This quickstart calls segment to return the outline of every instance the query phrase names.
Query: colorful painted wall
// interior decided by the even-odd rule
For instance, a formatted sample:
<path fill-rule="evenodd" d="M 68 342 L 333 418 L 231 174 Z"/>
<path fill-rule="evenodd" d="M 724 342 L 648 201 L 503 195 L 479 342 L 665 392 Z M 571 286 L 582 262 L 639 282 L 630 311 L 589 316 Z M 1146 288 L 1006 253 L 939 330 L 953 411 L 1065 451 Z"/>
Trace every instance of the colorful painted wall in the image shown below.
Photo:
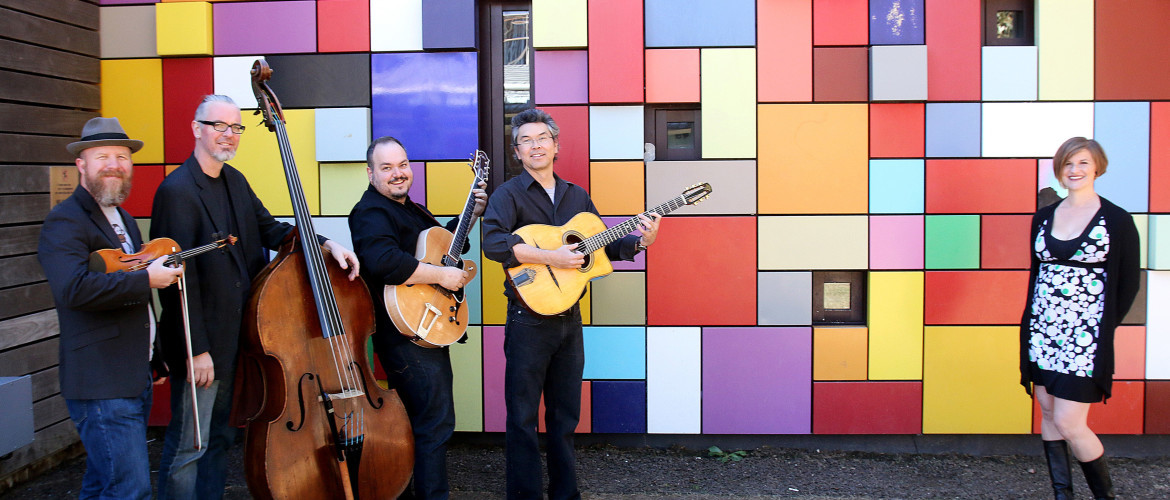
<path fill-rule="evenodd" d="M 1027 225 L 1040 187 L 1055 187 L 1050 157 L 1060 142 L 1075 134 L 1098 138 L 1110 156 L 1109 172 L 1097 182 L 1102 194 L 1135 214 L 1142 240 L 1143 292 L 1117 337 L 1118 368 L 1113 400 L 1092 410 L 1091 425 L 1101 433 L 1170 433 L 1170 121 L 1169 3 L 1159 0 L 1036 0 L 1035 46 L 982 46 L 983 8 L 979 0 L 534 0 L 535 101 L 555 116 L 563 130 L 559 172 L 587 188 L 611 224 L 665 200 L 694 182 L 711 182 L 715 195 L 668 218 L 652 249 L 595 284 L 584 302 L 586 352 L 581 433 L 806 434 L 1030 433 L 1037 429 L 1037 410 L 1017 382 L 1017 327 L 1024 301 L 1028 262 Z M 286 108 L 289 133 L 319 232 L 347 243 L 346 215 L 365 187 L 364 150 L 372 136 L 395 135 L 405 142 L 417 169 L 413 197 L 444 217 L 459 213 L 471 177 L 464 160 L 476 146 L 480 124 L 475 27 L 479 5 L 471 0 L 165 1 L 101 0 L 102 115 L 119 117 L 131 136 L 144 140 L 129 211 L 146 221 L 154 186 L 192 150 L 189 124 L 199 95 L 228 93 L 246 108 L 255 106 L 247 75 L 253 60 L 263 56 L 276 71 L 272 85 Z M 469 286 L 473 317 L 469 343 L 452 347 L 460 431 L 504 431 L 502 270 L 481 258 L 482 275 Z M 665 103 L 693 103 L 702 108 L 702 160 L 643 162 L 644 108 Z M 864 326 L 813 326 L 813 273 L 840 269 L 866 272 L 868 311 Z M 289 216 L 289 204 L 273 137 L 245 112 L 246 131 L 236 161 L 273 214 Z"/>

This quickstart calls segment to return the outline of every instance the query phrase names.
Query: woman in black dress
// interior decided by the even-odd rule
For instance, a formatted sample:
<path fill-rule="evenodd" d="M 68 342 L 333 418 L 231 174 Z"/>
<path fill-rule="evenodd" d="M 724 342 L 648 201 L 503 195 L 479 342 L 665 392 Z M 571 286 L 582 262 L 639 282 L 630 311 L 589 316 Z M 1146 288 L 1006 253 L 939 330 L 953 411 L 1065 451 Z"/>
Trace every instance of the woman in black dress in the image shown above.
<path fill-rule="evenodd" d="M 1054 156 L 1053 170 L 1058 180 L 1068 191 L 1067 198 L 1037 211 L 1031 224 L 1031 262 L 1028 299 L 1021 324 L 1021 384 L 1034 395 L 1042 410 L 1041 434 L 1056 499 L 1073 498 L 1068 447 L 1080 463 L 1094 498 L 1114 498 L 1101 440 L 1086 426 L 1090 404 L 1110 397 L 1114 358 L 1114 330 L 1131 306 L 1139 288 L 1139 237 L 1131 214 L 1096 194 L 1093 181 L 1105 172 L 1108 162 L 1102 147 L 1094 140 L 1077 137 L 1064 141 Z"/>

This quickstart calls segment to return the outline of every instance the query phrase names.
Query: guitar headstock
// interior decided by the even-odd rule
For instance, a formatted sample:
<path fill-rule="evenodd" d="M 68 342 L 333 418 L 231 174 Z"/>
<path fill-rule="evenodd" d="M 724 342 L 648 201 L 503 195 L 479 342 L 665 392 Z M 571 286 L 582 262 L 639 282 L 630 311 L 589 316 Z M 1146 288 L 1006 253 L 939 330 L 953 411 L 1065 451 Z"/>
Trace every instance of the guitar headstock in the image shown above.
<path fill-rule="evenodd" d="M 704 201 L 713 191 L 709 183 L 702 183 L 700 184 L 693 185 L 684 190 L 682 195 L 687 205 L 692 205 Z"/>
<path fill-rule="evenodd" d="M 251 85 L 259 106 L 255 114 L 262 114 L 262 123 L 271 131 L 275 131 L 276 120 L 284 121 L 282 108 L 278 99 L 267 83 L 273 72 L 264 59 L 257 59 L 251 70 Z"/>
<path fill-rule="evenodd" d="M 473 172 L 476 182 L 481 181 L 488 182 L 488 177 L 490 170 L 490 159 L 484 151 L 480 150 L 476 150 L 469 160 L 469 165 Z"/>

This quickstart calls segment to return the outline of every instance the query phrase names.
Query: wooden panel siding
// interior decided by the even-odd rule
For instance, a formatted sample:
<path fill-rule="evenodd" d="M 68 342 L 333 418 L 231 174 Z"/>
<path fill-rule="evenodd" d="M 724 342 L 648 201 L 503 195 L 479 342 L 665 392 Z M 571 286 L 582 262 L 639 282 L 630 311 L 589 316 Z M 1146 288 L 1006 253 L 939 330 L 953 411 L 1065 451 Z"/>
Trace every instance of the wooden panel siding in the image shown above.
<path fill-rule="evenodd" d="M 91 62 L 92 58 L 87 56 L 45 47 L 0 39 L 0 67 L 36 74 L 94 83 L 100 79 L 100 70 L 95 70 Z"/>
<path fill-rule="evenodd" d="M 56 336 L 58 332 L 58 320 L 55 309 L 12 318 L 0 322 L 0 331 L 4 331 L 4 335 L 0 336 L 0 351 L 13 347 L 27 344 Z"/>
<path fill-rule="evenodd" d="M 46 279 L 35 255 L 20 256 L 7 258 L 0 258 L 0 288 L 6 288 L 12 286 L 42 281 Z"/>
<path fill-rule="evenodd" d="M 25 285 L 7 289 L 0 290 L 0 319 L 5 319 L 54 308 L 54 304 L 50 289 L 46 281 L 29 285 Z"/>
<path fill-rule="evenodd" d="M 55 108 L 9 103 L 0 103 L 0 132 L 7 132 L 31 134 L 42 134 L 66 136 L 72 140 L 78 135 L 85 122 L 99 114 L 95 111 Z"/>
<path fill-rule="evenodd" d="M 0 227 L 0 257 L 35 252 L 38 243 L 40 230 L 41 225 Z M 8 172 L 2 167 L 0 167 L 0 172 Z"/>

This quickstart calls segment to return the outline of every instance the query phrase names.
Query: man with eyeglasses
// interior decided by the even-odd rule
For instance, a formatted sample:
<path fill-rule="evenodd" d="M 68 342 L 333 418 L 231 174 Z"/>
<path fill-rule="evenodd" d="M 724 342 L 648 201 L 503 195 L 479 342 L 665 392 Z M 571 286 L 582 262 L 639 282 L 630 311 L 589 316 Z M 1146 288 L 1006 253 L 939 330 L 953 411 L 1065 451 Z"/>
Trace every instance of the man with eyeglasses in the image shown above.
<path fill-rule="evenodd" d="M 162 310 L 159 329 L 164 356 L 173 377 L 171 396 L 171 420 L 165 436 L 159 474 L 158 498 L 201 499 L 222 498 L 226 476 L 226 449 L 234 443 L 236 429 L 230 425 L 233 381 L 244 310 L 253 278 L 268 264 L 268 250 L 275 250 L 294 226 L 276 221 L 252 190 L 244 175 L 226 162 L 233 158 L 245 129 L 239 108 L 230 97 L 219 95 L 204 96 L 191 123 L 195 144 L 193 155 L 163 180 L 155 195 L 152 214 L 151 238 L 170 237 L 183 249 L 194 248 L 231 235 L 238 236 L 238 243 L 186 260 L 187 290 L 193 368 L 202 444 L 198 450 L 194 445 L 194 423 L 186 374 L 186 342 L 178 292 L 171 288 L 160 295 Z M 356 255 L 339 244 L 318 236 L 319 241 L 355 279 L 359 271 Z"/>
<path fill-rule="evenodd" d="M 537 436 L 538 410 L 542 393 L 544 397 L 549 485 L 547 497 L 554 500 L 580 498 L 575 471 L 574 432 L 579 420 L 584 357 L 582 323 L 579 304 L 556 316 L 540 316 L 527 308 L 505 283 L 508 308 L 505 330 L 506 478 L 507 499 L 542 499 L 541 460 Z M 512 231 L 531 224 L 562 226 L 580 212 L 599 213 L 584 188 L 565 181 L 555 174 L 553 164 L 559 149 L 559 129 L 552 117 L 542 110 L 532 108 L 515 115 L 511 122 L 514 153 L 525 170 L 498 187 L 490 198 L 483 220 L 483 252 L 488 258 L 502 263 L 505 269 L 528 263 L 575 269 L 584 264 L 584 255 L 575 250 L 575 244 L 552 249 L 541 249 L 527 244 Z M 655 241 L 661 217 L 654 213 L 653 217 L 639 216 L 641 236 L 629 235 L 606 246 L 605 251 L 610 260 L 631 260 Z"/>

